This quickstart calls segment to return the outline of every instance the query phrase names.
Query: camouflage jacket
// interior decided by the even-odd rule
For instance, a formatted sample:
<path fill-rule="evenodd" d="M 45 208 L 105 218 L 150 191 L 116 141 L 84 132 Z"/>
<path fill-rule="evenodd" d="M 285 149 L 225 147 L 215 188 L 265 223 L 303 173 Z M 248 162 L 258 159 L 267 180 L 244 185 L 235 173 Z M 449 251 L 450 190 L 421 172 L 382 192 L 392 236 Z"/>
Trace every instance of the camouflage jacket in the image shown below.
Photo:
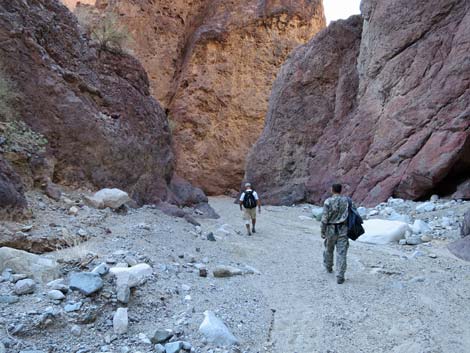
<path fill-rule="evenodd" d="M 348 215 L 348 198 L 344 196 L 338 195 L 334 195 L 327 199 L 324 203 L 322 218 L 321 223 L 321 234 L 326 235 L 330 233 L 335 229 L 335 224 L 344 224 L 347 219 Z M 345 231 L 342 228 L 341 231 Z"/>

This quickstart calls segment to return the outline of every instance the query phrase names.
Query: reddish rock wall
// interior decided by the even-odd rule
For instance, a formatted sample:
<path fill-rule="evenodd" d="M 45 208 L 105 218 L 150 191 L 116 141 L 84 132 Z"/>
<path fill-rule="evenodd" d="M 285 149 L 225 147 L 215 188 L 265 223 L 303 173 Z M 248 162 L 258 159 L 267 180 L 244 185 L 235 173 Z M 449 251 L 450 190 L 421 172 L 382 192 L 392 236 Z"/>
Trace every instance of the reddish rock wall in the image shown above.
<path fill-rule="evenodd" d="M 465 0 L 408 2 L 404 0 L 382 1 L 365 0 L 362 4 L 362 16 L 334 23 L 304 46 L 296 50 L 283 67 L 274 85 L 265 127 L 261 137 L 248 157 L 246 177 L 252 180 L 270 203 L 291 203 L 305 200 L 318 203 L 327 196 L 332 182 L 339 181 L 345 183 L 347 193 L 365 204 L 374 204 L 385 200 L 391 196 L 417 199 L 437 190 L 447 189 L 450 194 L 470 179 L 470 89 L 469 50 L 470 10 Z"/>

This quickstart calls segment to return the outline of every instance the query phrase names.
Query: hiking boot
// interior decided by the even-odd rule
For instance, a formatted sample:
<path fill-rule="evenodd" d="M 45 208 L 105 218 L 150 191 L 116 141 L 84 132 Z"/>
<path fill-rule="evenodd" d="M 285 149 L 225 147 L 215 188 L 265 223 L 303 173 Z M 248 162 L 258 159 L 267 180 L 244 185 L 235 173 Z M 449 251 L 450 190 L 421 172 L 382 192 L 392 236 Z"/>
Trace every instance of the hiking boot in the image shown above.
<path fill-rule="evenodd" d="M 249 230 L 247 234 L 249 236 L 251 236 L 252 234 Z"/>
<path fill-rule="evenodd" d="M 328 267 L 325 267 L 327 273 L 332 273 L 333 271 L 333 269 Z"/>
<path fill-rule="evenodd" d="M 343 277 L 337 277 L 337 284 L 343 284 L 345 280 Z"/>
<path fill-rule="evenodd" d="M 252 233 L 256 233 L 256 231 L 254 227 L 253 226 Z"/>

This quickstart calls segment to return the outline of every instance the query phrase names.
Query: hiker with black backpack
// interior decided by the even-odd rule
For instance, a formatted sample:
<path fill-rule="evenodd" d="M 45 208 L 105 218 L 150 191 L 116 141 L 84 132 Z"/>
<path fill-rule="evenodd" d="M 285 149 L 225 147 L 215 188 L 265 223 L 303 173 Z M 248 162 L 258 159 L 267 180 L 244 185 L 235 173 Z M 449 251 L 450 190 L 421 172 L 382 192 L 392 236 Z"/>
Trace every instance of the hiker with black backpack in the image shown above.
<path fill-rule="evenodd" d="M 342 284 L 345 280 L 344 276 L 347 266 L 347 253 L 349 246 L 349 239 L 356 240 L 364 231 L 362 227 L 362 220 L 357 211 L 355 206 L 350 198 L 341 195 L 342 189 L 342 184 L 332 184 L 332 196 L 325 201 L 323 211 L 321 222 L 321 236 L 324 240 L 323 264 L 328 273 L 333 273 L 333 255 L 336 247 L 336 269 L 337 283 Z"/>
<path fill-rule="evenodd" d="M 257 192 L 252 189 L 250 183 L 245 183 L 245 191 L 241 195 L 239 201 L 240 209 L 243 213 L 243 218 L 245 222 L 247 230 L 247 234 L 250 236 L 254 233 L 256 233 L 255 224 L 256 226 L 256 206 L 261 214 L 261 203 L 258 196 Z M 252 229 L 250 229 L 250 222 L 251 220 Z"/>

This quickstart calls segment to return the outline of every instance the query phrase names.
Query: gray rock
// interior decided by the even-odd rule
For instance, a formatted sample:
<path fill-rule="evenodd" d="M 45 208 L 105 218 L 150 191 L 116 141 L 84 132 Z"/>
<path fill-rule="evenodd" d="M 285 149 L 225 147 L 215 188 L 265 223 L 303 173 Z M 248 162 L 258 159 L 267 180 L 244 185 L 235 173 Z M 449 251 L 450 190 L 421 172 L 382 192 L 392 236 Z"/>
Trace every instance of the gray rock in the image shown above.
<path fill-rule="evenodd" d="M 13 283 L 15 283 L 19 281 L 20 280 L 26 279 L 29 277 L 25 274 L 13 274 L 11 277 L 10 281 Z"/>
<path fill-rule="evenodd" d="M 425 222 L 421 220 L 418 219 L 417 221 L 416 219 L 411 227 L 412 232 L 415 234 L 422 234 L 431 231 L 431 227 Z"/>
<path fill-rule="evenodd" d="M 151 276 L 153 272 L 152 268 L 148 264 L 143 263 L 130 267 L 122 267 L 114 267 L 109 270 L 111 274 L 116 277 L 117 285 L 127 285 L 130 289 L 140 284 L 147 278 Z"/>
<path fill-rule="evenodd" d="M 31 279 L 22 279 L 24 280 L 20 280 L 15 284 L 14 289 L 15 294 L 20 295 L 29 294 L 34 293 L 36 286 L 35 282 Z"/>
<path fill-rule="evenodd" d="M 91 206 L 97 208 L 110 207 L 108 208 L 117 209 L 123 205 L 131 200 L 127 193 L 119 189 L 115 188 L 111 189 L 106 188 L 99 191 L 92 196 L 85 197 L 85 201 Z"/>
<path fill-rule="evenodd" d="M 108 265 L 104 263 L 102 263 L 96 267 L 90 272 L 98 274 L 101 276 L 106 275 L 108 272 L 109 274 L 110 269 Z"/>
<path fill-rule="evenodd" d="M 432 202 L 424 202 L 424 203 L 417 205 L 415 209 L 417 213 L 431 212 L 435 210 L 436 209 L 436 205 Z"/>
<path fill-rule="evenodd" d="M 166 350 L 164 346 L 160 344 L 156 344 L 154 348 L 155 350 L 155 352 L 160 353 L 166 353 Z"/>
<path fill-rule="evenodd" d="M 126 333 L 128 329 L 128 309 L 126 308 L 118 308 L 113 317 L 113 327 L 114 333 L 119 335 L 122 334 Z"/>
<path fill-rule="evenodd" d="M 73 325 L 70 331 L 73 336 L 77 337 L 81 336 L 82 331 L 81 327 L 77 325 Z"/>
<path fill-rule="evenodd" d="M 78 303 L 69 303 L 64 306 L 64 311 L 68 312 L 72 312 L 80 310 L 82 303 L 80 302 L 76 302 Z"/>
<path fill-rule="evenodd" d="M 49 281 L 58 278 L 60 273 L 58 264 L 53 260 L 46 257 L 28 253 L 25 251 L 4 247 L 0 247 L 0 270 L 2 271 L 6 268 L 10 268 L 16 273 L 23 273 L 28 275 L 39 281 Z"/>
<path fill-rule="evenodd" d="M 150 337 L 150 339 L 153 344 L 164 343 L 168 341 L 174 336 L 174 332 L 171 330 L 166 330 L 158 329 L 154 331 Z"/>
<path fill-rule="evenodd" d="M 70 289 L 79 291 L 81 293 L 87 296 L 89 296 L 98 291 L 103 287 L 103 282 L 101 278 L 98 274 L 94 273 L 86 272 L 80 272 L 78 273 L 76 272 L 71 274 L 70 279 L 70 284 L 69 282 Z"/>
<path fill-rule="evenodd" d="M 320 221 L 321 221 L 322 216 L 323 212 L 323 208 L 321 207 L 312 207 L 312 214 L 315 220 Z"/>
<path fill-rule="evenodd" d="M 211 232 L 210 231 L 207 235 L 207 240 L 212 241 L 216 241 L 214 234 Z"/>
<path fill-rule="evenodd" d="M 217 318 L 213 312 L 209 311 L 205 311 L 204 314 L 205 317 L 199 328 L 199 332 L 210 342 L 222 346 L 228 346 L 238 344 L 238 341 L 223 322 L 218 318 Z"/>
<path fill-rule="evenodd" d="M 117 300 L 122 303 L 125 304 L 129 303 L 131 293 L 130 288 L 126 285 L 121 285 L 117 287 Z"/>
<path fill-rule="evenodd" d="M 173 342 L 165 344 L 165 352 L 168 353 L 179 353 L 183 348 L 183 342 L 181 341 L 175 341 L 177 342 Z"/>
<path fill-rule="evenodd" d="M 53 300 L 61 300 L 65 298 L 65 296 L 61 291 L 57 290 L 50 290 L 47 294 L 48 297 Z"/>
<path fill-rule="evenodd" d="M 0 295 L 0 304 L 13 304 L 18 302 L 19 301 L 19 297 L 14 295 Z"/>
<path fill-rule="evenodd" d="M 213 271 L 214 278 L 215 277 L 221 278 L 224 277 L 230 277 L 243 274 L 243 271 L 237 268 L 230 266 L 218 265 Z"/>
<path fill-rule="evenodd" d="M 422 243 L 421 237 L 417 236 L 413 236 L 406 239 L 406 244 L 409 245 L 418 245 Z"/>

